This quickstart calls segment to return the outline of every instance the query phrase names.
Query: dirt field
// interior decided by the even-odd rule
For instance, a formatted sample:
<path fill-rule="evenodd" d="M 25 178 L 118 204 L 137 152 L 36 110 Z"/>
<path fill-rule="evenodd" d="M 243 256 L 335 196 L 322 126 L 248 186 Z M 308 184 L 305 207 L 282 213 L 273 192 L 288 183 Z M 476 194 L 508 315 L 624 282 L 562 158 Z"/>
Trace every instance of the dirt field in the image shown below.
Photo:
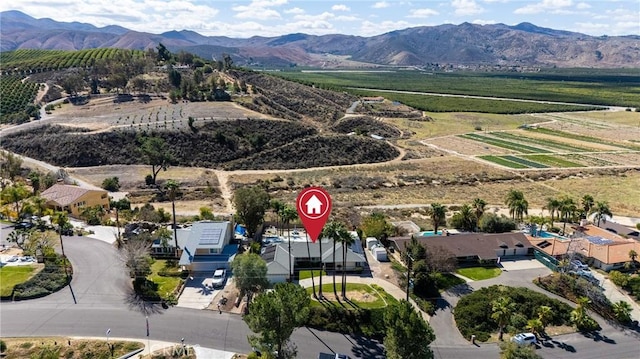
<path fill-rule="evenodd" d="M 423 140 L 422 142 L 426 144 L 431 144 L 443 149 L 454 151 L 461 154 L 468 155 L 502 155 L 516 153 L 517 152 L 483 143 L 451 135 L 451 136 L 440 137 Z"/>

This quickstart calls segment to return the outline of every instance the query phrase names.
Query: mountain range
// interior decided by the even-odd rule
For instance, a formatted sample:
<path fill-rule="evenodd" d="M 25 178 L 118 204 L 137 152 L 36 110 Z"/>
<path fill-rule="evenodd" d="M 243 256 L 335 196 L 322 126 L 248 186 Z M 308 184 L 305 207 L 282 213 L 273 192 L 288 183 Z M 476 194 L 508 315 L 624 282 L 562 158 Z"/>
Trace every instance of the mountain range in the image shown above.
<path fill-rule="evenodd" d="M 74 50 L 104 47 L 135 49 L 146 49 L 162 43 L 172 51 L 185 50 L 206 58 L 220 58 L 221 54 L 229 53 L 238 65 L 289 66 L 295 65 L 335 67 L 346 66 L 424 66 L 432 64 L 582 67 L 614 68 L 621 67 L 640 67 L 640 36 L 605 36 L 595 37 L 579 33 L 544 28 L 528 23 L 511 26 L 503 24 L 481 25 L 468 23 L 408 28 L 369 37 L 336 34 L 318 36 L 299 33 L 273 37 L 256 36 L 244 39 L 204 35 L 188 30 L 166 32 L 161 34 L 138 32 L 114 25 L 99 28 L 90 24 L 75 22 L 59 22 L 48 18 L 37 19 L 18 11 L 0 12 L 0 52 L 21 49 L 53 49 Z"/>

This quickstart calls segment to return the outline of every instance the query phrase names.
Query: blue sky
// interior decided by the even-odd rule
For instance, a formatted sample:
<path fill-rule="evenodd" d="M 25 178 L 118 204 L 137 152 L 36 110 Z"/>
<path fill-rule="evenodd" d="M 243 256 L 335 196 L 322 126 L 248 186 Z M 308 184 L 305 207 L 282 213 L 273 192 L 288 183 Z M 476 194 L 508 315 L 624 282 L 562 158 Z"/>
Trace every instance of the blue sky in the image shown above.
<path fill-rule="evenodd" d="M 405 1 L 395 0 L 371 1 L 362 0 L 320 1 L 279 0 L 227 1 L 182 0 L 178 1 L 141 0 L 18 0 L 14 1 L 1 1 L 0 10 L 19 10 L 37 18 L 48 17 L 58 21 L 75 21 L 91 23 L 97 26 L 120 25 L 133 30 L 155 33 L 186 29 L 196 31 L 204 35 L 215 35 L 235 37 L 272 36 L 299 32 L 318 35 L 339 33 L 366 36 L 375 35 L 394 30 L 418 26 L 432 26 L 446 23 L 457 24 L 468 22 L 480 24 L 503 23 L 513 25 L 523 22 L 530 22 L 539 26 L 579 32 L 591 35 L 640 35 L 640 0 L 535 0 L 531 1 L 513 0 L 440 0 Z"/>

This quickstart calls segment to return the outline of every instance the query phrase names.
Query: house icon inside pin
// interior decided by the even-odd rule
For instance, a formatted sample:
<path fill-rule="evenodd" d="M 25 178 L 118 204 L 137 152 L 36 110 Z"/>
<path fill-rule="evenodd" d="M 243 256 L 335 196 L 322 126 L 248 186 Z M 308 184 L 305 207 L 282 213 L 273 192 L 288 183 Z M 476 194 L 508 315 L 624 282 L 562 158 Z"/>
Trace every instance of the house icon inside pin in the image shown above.
<path fill-rule="evenodd" d="M 306 207 L 306 213 L 310 215 L 317 214 L 317 215 L 321 214 L 321 207 L 323 204 L 317 197 L 316 195 L 312 195 L 312 197 L 305 203 Z"/>

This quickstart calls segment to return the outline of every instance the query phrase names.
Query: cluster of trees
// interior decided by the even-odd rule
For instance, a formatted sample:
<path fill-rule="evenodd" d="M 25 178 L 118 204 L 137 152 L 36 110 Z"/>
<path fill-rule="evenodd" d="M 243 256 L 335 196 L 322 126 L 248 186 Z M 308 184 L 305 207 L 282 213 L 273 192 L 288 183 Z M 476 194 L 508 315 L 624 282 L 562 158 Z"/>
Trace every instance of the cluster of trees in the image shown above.
<path fill-rule="evenodd" d="M 451 272 L 455 270 L 457 263 L 455 256 L 443 247 L 426 248 L 413 236 L 402 254 L 402 259 L 409 270 L 409 278 L 405 278 L 412 284 L 412 291 L 417 297 L 431 299 L 435 297 L 439 297 L 439 292 L 437 286 L 437 275 L 440 273 Z"/>
<path fill-rule="evenodd" d="M 574 222 L 582 218 L 586 218 L 590 215 L 595 214 L 594 219 L 599 227 L 601 221 L 611 217 L 612 213 L 606 201 L 596 201 L 593 196 L 586 194 L 581 198 L 579 202 L 568 196 L 563 196 L 559 198 L 550 197 L 546 199 L 545 209 L 549 211 L 551 224 L 557 219 L 562 220 L 563 224 L 563 234 L 565 231 L 567 222 Z"/>

